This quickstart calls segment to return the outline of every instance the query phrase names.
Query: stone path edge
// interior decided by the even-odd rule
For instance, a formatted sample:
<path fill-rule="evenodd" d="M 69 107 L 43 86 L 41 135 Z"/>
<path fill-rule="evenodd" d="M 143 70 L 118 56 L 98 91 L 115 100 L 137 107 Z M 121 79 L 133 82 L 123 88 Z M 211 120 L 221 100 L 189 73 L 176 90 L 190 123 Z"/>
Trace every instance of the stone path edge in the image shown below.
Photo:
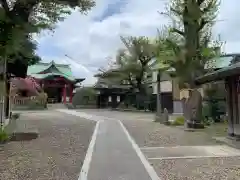
<path fill-rule="evenodd" d="M 96 122 L 95 128 L 93 134 L 87 151 L 85 157 L 80 173 L 78 180 L 87 180 L 88 173 L 90 166 L 92 158 L 92 153 L 93 155 L 94 148 L 96 141 L 97 136 L 99 128 L 99 124 L 103 121 L 100 121 Z"/>
<path fill-rule="evenodd" d="M 221 155 L 212 155 L 210 156 L 185 156 L 179 157 L 181 156 L 171 157 L 162 157 L 148 158 L 150 160 L 168 160 L 183 159 L 197 159 L 212 158 L 220 158 L 235 157 L 240 157 L 237 155 L 231 155 L 227 156 Z"/>
<path fill-rule="evenodd" d="M 146 170 L 152 180 L 161 180 L 158 176 L 154 169 L 150 164 L 146 158 L 141 151 L 139 147 L 129 133 L 126 128 L 120 120 L 118 120 L 119 123 L 127 137 L 127 138 L 130 142 L 133 148 L 140 159 Z"/>

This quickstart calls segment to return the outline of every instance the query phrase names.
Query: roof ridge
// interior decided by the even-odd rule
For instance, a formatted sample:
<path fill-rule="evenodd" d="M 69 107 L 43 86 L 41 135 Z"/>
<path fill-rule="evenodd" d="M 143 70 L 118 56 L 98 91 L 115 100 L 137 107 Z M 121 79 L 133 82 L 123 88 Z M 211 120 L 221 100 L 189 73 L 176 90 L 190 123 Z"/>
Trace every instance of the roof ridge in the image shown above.
<path fill-rule="evenodd" d="M 64 66 L 68 67 L 71 65 L 69 64 L 61 64 L 55 63 L 54 61 L 50 61 L 52 62 L 40 62 L 33 65 L 42 65 L 40 64 L 45 65 L 49 65 L 53 62 L 54 62 L 55 65 L 58 66 Z"/>

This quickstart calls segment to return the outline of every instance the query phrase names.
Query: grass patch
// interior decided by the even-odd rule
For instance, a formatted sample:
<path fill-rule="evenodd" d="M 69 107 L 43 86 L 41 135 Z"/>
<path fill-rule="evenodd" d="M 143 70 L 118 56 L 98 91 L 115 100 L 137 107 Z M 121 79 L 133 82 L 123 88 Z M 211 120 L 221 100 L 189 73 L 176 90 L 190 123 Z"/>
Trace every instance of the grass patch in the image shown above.
<path fill-rule="evenodd" d="M 185 122 L 185 118 L 182 116 L 178 116 L 180 117 L 177 117 L 174 121 L 170 123 L 170 125 L 175 126 L 183 126 Z"/>
<path fill-rule="evenodd" d="M 8 134 L 4 129 L 0 128 L 0 143 L 3 143 L 9 140 L 10 136 Z"/>
<path fill-rule="evenodd" d="M 14 113 L 13 115 L 12 113 L 12 118 L 15 119 L 19 119 L 20 115 L 20 113 Z"/>

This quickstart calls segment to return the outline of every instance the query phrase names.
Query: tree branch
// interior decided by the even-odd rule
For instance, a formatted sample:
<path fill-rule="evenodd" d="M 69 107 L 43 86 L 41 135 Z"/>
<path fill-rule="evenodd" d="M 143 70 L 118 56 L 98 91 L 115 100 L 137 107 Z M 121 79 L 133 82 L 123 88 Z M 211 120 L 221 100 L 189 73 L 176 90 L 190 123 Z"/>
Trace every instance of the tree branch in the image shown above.
<path fill-rule="evenodd" d="M 8 13 L 9 12 L 9 8 L 8 4 L 6 0 L 0 0 L 0 2 L 6 13 L 7 12 Z"/>
<path fill-rule="evenodd" d="M 206 24 L 210 23 L 211 22 L 204 19 L 203 18 L 200 22 L 198 30 L 198 32 L 202 30 Z"/>
<path fill-rule="evenodd" d="M 171 7 L 170 10 L 171 11 L 177 14 L 177 15 L 181 17 L 183 13 L 183 12 L 177 10 Z"/>
<path fill-rule="evenodd" d="M 205 0 L 197 0 L 198 5 L 200 6 Z"/>
<path fill-rule="evenodd" d="M 177 33 L 182 36 L 185 36 L 184 32 L 175 28 L 171 28 L 173 29 L 170 31 Z"/>
<path fill-rule="evenodd" d="M 14 6 L 12 11 L 10 12 L 12 12 L 12 16 L 14 16 L 11 18 L 15 18 L 17 16 L 21 17 L 22 21 L 24 22 L 28 22 L 29 20 L 29 18 L 33 9 L 37 4 L 38 6 L 39 0 L 28 0 L 27 3 L 24 4 L 23 1 L 19 0 L 17 0 Z"/>

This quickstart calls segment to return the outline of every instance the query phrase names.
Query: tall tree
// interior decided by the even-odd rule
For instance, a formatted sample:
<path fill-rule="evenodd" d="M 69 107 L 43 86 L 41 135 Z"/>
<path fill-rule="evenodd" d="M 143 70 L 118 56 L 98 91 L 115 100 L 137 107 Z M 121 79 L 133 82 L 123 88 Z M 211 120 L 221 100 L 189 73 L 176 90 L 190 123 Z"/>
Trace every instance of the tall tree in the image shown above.
<path fill-rule="evenodd" d="M 0 61 L 3 61 L 6 66 L 8 60 L 19 59 L 19 58 L 26 62 L 25 56 L 29 53 L 22 48 L 26 43 L 33 33 L 38 33 L 44 29 L 54 29 L 54 26 L 58 21 L 63 20 L 66 15 L 71 13 L 71 9 L 76 8 L 80 10 L 80 12 L 85 13 L 96 4 L 93 0 L 0 0 Z M 4 75 L 3 80 L 7 90 L 10 88 L 7 82 L 7 73 L 3 73 Z M 7 95 L 9 93 L 3 93 L 5 94 L 7 103 L 6 108 L 6 112 L 8 115 L 8 107 L 9 107 Z M 36 60 L 39 58 L 32 53 L 33 56 L 31 60 Z"/>
<path fill-rule="evenodd" d="M 215 51 L 214 47 L 210 47 L 211 35 L 211 28 L 214 23 L 215 19 L 217 15 L 219 5 L 217 0 L 171 0 L 169 11 L 167 14 L 172 18 L 173 22 L 173 27 L 171 27 L 169 36 L 166 40 L 165 44 L 165 48 L 168 49 L 167 52 L 170 52 L 166 58 L 168 64 L 173 68 L 174 68 L 176 77 L 178 77 L 181 87 L 184 88 L 190 89 L 189 98 L 188 100 L 184 102 L 184 115 L 187 123 L 185 124 L 189 127 L 196 127 L 196 125 L 201 123 L 202 113 L 201 115 L 202 107 L 202 98 L 200 92 L 198 92 L 194 82 L 196 77 L 204 73 L 205 72 L 204 68 L 208 60 L 215 55 Z"/>
<path fill-rule="evenodd" d="M 151 43 L 147 37 L 120 37 L 122 42 L 125 46 L 125 49 L 120 49 L 117 54 L 115 63 L 112 69 L 108 70 L 97 75 L 97 77 L 108 79 L 108 81 L 115 84 L 129 86 L 129 93 L 134 92 L 138 92 L 137 101 L 147 101 L 148 88 L 148 84 L 145 83 L 147 73 L 149 72 L 149 62 L 153 59 L 155 52 L 155 45 Z"/>
<path fill-rule="evenodd" d="M 1 43 L 0 45 L 1 55 L 3 54 L 5 55 L 20 47 L 20 44 L 24 43 L 26 37 L 30 36 L 30 33 L 37 33 L 43 29 L 53 29 L 56 22 L 63 20 L 66 15 L 71 13 L 71 8 L 77 8 L 83 13 L 87 12 L 89 9 L 95 5 L 95 2 L 91 0 L 8 0 L 0 0 L 0 27 L 1 25 L 0 34 L 0 39 Z"/>
<path fill-rule="evenodd" d="M 132 87 L 132 89 L 139 91 L 141 93 L 145 94 L 146 92 L 146 88 L 144 82 L 146 80 L 145 76 L 148 71 L 149 73 L 149 63 L 152 59 L 154 57 L 155 51 L 154 46 L 147 37 L 126 37 L 128 38 L 121 37 L 121 39 L 124 45 L 125 45 L 125 49 L 121 49 L 117 52 L 116 59 L 114 66 L 113 65 L 114 68 L 101 73 L 97 75 L 99 77 L 106 78 L 110 80 L 110 81 L 114 81 L 117 85 L 124 82 Z"/>
<path fill-rule="evenodd" d="M 35 51 L 36 51 L 37 47 L 37 42 L 34 41 L 29 38 L 26 38 L 25 41 L 22 46 L 15 51 L 12 51 L 8 56 L 8 62 L 13 62 L 17 60 L 22 62 L 24 64 L 29 65 L 27 66 L 35 64 L 41 61 L 41 58 L 37 55 Z"/>

